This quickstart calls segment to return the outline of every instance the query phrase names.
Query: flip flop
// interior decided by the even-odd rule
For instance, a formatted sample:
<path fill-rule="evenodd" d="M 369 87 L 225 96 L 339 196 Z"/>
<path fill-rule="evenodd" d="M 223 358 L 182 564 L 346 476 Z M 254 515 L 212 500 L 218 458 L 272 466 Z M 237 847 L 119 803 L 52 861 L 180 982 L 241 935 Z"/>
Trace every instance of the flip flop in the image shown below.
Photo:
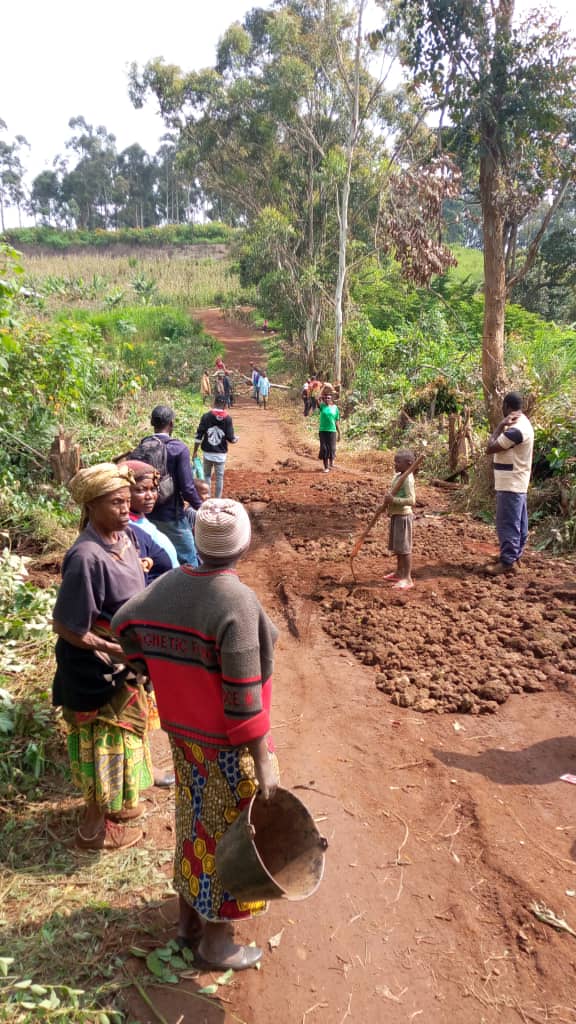
<path fill-rule="evenodd" d="M 175 784 L 175 776 L 174 772 L 167 771 L 162 775 L 157 776 L 154 780 L 153 787 L 160 788 L 172 788 Z"/>
<path fill-rule="evenodd" d="M 406 589 L 410 589 L 414 587 L 414 584 L 412 580 L 401 579 L 396 583 L 394 583 L 392 589 L 397 589 L 401 590 Z"/>
<path fill-rule="evenodd" d="M 248 969 L 255 966 L 262 959 L 263 951 L 259 947 L 253 946 L 240 946 L 237 952 L 231 957 L 218 961 L 206 960 L 199 952 L 195 952 L 195 964 L 201 969 L 208 971 L 224 971 L 229 970 L 240 971 Z"/>
<path fill-rule="evenodd" d="M 396 572 L 391 572 L 389 573 L 384 575 L 383 578 L 386 581 L 398 581 L 399 577 L 397 576 Z"/>

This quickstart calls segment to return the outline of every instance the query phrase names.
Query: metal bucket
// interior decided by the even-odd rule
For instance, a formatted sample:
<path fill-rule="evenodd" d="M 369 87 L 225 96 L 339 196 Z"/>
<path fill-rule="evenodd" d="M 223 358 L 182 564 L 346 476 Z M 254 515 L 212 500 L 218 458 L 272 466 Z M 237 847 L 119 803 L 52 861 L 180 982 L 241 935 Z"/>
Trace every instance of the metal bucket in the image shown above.
<path fill-rule="evenodd" d="M 234 898 L 246 902 L 283 898 L 294 901 L 306 899 L 316 891 L 323 877 L 327 840 L 321 836 L 310 813 L 301 801 L 286 789 L 278 788 L 273 798 L 265 802 L 257 793 L 223 836 L 215 849 L 216 870 L 224 887 Z"/>

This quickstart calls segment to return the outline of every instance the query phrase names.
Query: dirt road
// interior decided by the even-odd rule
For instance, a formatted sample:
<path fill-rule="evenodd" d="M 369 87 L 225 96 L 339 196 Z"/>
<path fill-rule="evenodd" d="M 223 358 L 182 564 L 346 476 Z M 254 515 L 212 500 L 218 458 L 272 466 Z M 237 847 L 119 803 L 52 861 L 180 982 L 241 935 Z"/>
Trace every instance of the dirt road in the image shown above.
<path fill-rule="evenodd" d="M 492 530 L 461 515 L 450 515 L 445 496 L 420 486 L 415 555 L 415 589 L 396 595 L 381 580 L 390 567 L 384 523 L 358 559 L 355 584 L 348 563 L 351 537 L 366 520 L 390 471 L 386 459 L 338 455 L 336 472 L 323 477 L 314 446 L 303 437 L 297 406 L 291 415 L 275 410 L 274 393 L 267 413 L 242 396 L 232 415 L 241 442 L 230 452 L 224 492 L 248 503 L 254 520 L 254 544 L 240 571 L 281 628 L 275 680 L 273 729 L 285 786 L 294 787 L 312 810 L 329 842 L 326 877 L 317 895 L 305 903 L 274 902 L 268 915 L 238 930 L 267 949 L 261 970 L 239 975 L 226 991 L 227 1004 L 215 1009 L 165 989 L 153 998 L 170 1024 L 242 1020 L 246 1024 L 353 1024 L 540 1022 L 576 1023 L 576 938 L 540 922 L 530 909 L 535 902 L 547 905 L 576 928 L 576 789 L 558 778 L 576 770 L 573 611 L 568 584 L 575 580 L 574 566 L 529 556 L 521 575 L 490 582 L 477 571 L 495 549 Z M 207 309 L 200 315 L 207 329 L 226 343 L 228 364 L 245 369 L 262 354 L 248 330 Z M 140 1021 L 154 1020 L 143 1004 L 133 1005 Z M 280 933 L 280 945 L 270 952 L 267 940 Z"/>

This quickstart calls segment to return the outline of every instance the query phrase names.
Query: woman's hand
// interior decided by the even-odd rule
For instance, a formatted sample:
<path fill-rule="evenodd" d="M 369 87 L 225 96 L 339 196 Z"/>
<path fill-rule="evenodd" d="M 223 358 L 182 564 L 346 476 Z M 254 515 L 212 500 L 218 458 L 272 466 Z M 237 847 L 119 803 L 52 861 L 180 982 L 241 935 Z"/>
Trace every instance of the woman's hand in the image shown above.
<path fill-rule="evenodd" d="M 268 745 L 268 734 L 251 741 L 247 745 L 249 750 L 253 758 L 255 766 L 255 774 L 264 800 L 268 800 L 273 797 L 279 783 L 278 773 L 275 759 L 269 754 Z"/>
<path fill-rule="evenodd" d="M 73 646 L 83 650 L 89 650 L 95 653 L 100 652 L 106 654 L 113 660 L 121 663 L 125 661 L 125 656 L 122 648 L 118 642 L 107 639 L 94 633 L 89 630 L 82 634 L 75 633 L 56 620 L 53 620 L 53 631 Z"/>
<path fill-rule="evenodd" d="M 260 763 L 256 762 L 256 773 L 261 793 L 264 800 L 267 801 L 273 797 L 279 784 L 279 779 L 275 759 L 267 753 L 265 758 Z"/>

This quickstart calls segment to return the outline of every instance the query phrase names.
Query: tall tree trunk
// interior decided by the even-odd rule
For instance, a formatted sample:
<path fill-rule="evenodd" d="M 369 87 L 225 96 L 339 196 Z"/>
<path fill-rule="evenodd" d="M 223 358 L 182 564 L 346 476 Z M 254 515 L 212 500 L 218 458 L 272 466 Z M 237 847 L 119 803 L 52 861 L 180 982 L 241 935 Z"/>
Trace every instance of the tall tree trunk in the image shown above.
<path fill-rule="evenodd" d="M 316 368 L 315 363 L 315 351 L 319 333 L 321 313 L 321 301 L 318 293 L 312 293 L 310 297 L 308 312 L 305 322 L 304 331 L 304 342 L 306 363 L 310 372 L 315 372 Z"/>
<path fill-rule="evenodd" d="M 340 382 L 342 375 L 342 349 L 344 329 L 344 292 L 347 269 L 348 215 L 352 166 L 358 134 L 359 116 L 360 69 L 362 41 L 362 23 L 365 0 L 359 0 L 354 65 L 354 77 L 350 92 L 350 118 L 346 154 L 346 173 L 338 204 L 339 238 L 339 251 L 337 279 L 335 293 L 335 335 L 334 358 L 334 380 Z"/>
<path fill-rule="evenodd" d="M 502 400 L 506 390 L 506 380 L 504 360 L 504 339 L 506 292 L 505 256 L 504 245 L 504 217 L 497 203 L 498 174 L 492 157 L 488 155 L 482 158 L 480 168 L 480 183 L 483 213 L 484 259 L 484 312 L 482 358 L 482 382 L 487 413 L 491 428 L 495 427 L 501 418 Z"/>
<path fill-rule="evenodd" d="M 502 171 L 504 163 L 502 129 L 500 115 L 504 95 L 509 87 L 507 65 L 507 51 L 510 41 L 512 17 L 514 12 L 514 0 L 500 0 L 495 16 L 495 36 L 489 76 L 493 84 L 492 111 L 484 117 L 481 127 L 482 153 L 480 161 L 480 194 L 483 220 L 484 252 L 484 295 L 485 301 L 483 331 L 482 378 L 486 409 L 491 428 L 495 427 L 501 418 L 502 400 L 506 390 L 506 377 L 504 359 L 505 310 L 507 293 L 506 280 L 506 257 L 505 218 L 502 206 Z"/>

